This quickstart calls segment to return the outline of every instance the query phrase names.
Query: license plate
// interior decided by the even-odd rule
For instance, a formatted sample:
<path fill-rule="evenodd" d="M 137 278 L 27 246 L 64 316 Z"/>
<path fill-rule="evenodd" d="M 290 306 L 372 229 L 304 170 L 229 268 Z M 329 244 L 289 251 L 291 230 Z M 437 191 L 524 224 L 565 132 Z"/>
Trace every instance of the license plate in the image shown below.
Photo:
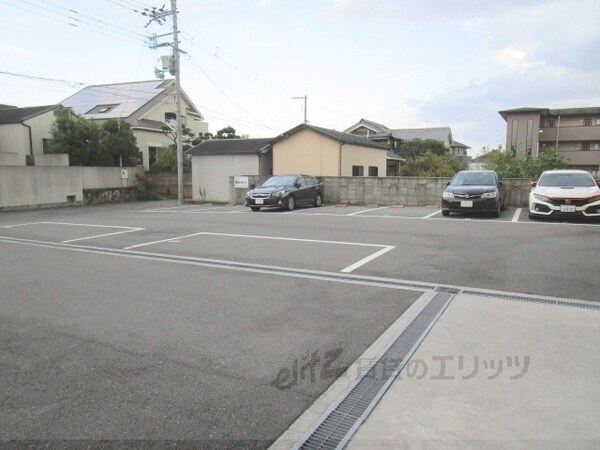
<path fill-rule="evenodd" d="M 460 206 L 462 207 L 466 207 L 469 208 L 473 207 L 473 201 L 471 200 L 463 200 L 460 202 Z"/>
<path fill-rule="evenodd" d="M 574 205 L 561 205 L 560 207 L 560 211 L 563 212 L 571 213 L 572 212 L 576 212 L 576 206 Z"/>
<path fill-rule="evenodd" d="M 262 199 L 255 199 L 255 204 L 260 205 L 264 204 L 264 200 Z"/>

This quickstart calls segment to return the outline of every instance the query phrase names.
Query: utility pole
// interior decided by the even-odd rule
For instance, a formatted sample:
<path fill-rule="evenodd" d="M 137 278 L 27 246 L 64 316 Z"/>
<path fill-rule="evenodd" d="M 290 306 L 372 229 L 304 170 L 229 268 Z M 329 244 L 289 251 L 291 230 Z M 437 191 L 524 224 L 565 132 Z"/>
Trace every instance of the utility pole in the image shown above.
<path fill-rule="evenodd" d="M 175 75 L 176 91 L 177 136 L 176 147 L 177 145 L 177 162 L 178 184 L 178 204 L 180 207 L 183 203 L 183 160 L 182 137 L 181 98 L 180 75 L 180 64 L 178 40 L 177 17 L 176 0 L 171 0 L 171 10 L 173 13 L 173 55 Z"/>
<path fill-rule="evenodd" d="M 305 96 L 296 97 L 292 97 L 292 99 L 303 100 L 304 100 L 304 124 L 306 124 L 308 123 L 307 118 L 307 95 L 303 95 Z"/>
<path fill-rule="evenodd" d="M 152 9 L 145 8 L 142 14 L 150 18 L 149 22 L 145 25 L 147 26 L 154 21 L 161 25 L 165 23 L 166 17 L 172 16 L 173 20 L 173 31 L 164 35 L 154 37 L 151 41 L 151 48 L 169 46 L 173 48 L 172 60 L 169 65 L 168 70 L 170 74 L 175 75 L 176 118 L 176 144 L 178 184 L 178 205 L 183 205 L 183 155 L 182 132 L 181 99 L 180 72 L 180 53 L 187 53 L 179 48 L 177 17 L 178 12 L 177 9 L 176 0 L 171 0 L 171 11 L 165 10 L 164 6 L 160 8 L 153 7 Z M 172 34 L 173 42 L 167 43 L 157 44 L 156 38 L 166 36 Z M 160 77 L 164 77 L 162 70 L 155 70 L 155 74 Z"/>

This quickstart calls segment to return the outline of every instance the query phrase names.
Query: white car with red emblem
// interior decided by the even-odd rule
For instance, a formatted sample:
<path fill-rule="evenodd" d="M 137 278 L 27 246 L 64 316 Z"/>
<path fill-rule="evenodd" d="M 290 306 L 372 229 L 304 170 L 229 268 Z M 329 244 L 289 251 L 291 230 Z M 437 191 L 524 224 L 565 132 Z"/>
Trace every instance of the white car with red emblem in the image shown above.
<path fill-rule="evenodd" d="M 600 182 L 596 182 L 589 172 L 582 170 L 550 170 L 542 173 L 537 182 L 532 183 L 533 188 L 529 196 L 529 218 L 555 217 L 594 218 L 600 219 Z"/>

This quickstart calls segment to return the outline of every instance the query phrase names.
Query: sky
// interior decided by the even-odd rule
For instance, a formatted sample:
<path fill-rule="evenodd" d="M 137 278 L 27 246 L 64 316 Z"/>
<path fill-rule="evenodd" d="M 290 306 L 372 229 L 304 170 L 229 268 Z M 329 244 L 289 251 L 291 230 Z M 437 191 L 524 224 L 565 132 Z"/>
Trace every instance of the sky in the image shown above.
<path fill-rule="evenodd" d="M 493 148 L 505 143 L 506 124 L 497 111 L 525 106 L 550 108 L 600 106 L 600 0 L 589 0 L 255 0 L 177 0 L 182 55 L 181 66 L 182 87 L 206 119 L 211 133 L 230 125 L 240 134 L 255 137 L 276 136 L 304 121 L 304 101 L 292 98 L 307 96 L 307 116 L 310 124 L 342 131 L 363 118 L 394 128 L 449 126 L 455 139 L 470 146 L 469 154 L 476 157 L 484 147 Z M 0 104 L 32 106 L 58 103 L 85 86 L 155 79 L 154 69 L 160 67 L 160 56 L 168 54 L 169 48 L 149 49 L 147 37 L 171 32 L 171 19 L 159 26 L 140 13 L 153 6 L 170 6 L 170 0 L 0 0 Z M 169 41 L 168 35 L 157 42 Z"/>

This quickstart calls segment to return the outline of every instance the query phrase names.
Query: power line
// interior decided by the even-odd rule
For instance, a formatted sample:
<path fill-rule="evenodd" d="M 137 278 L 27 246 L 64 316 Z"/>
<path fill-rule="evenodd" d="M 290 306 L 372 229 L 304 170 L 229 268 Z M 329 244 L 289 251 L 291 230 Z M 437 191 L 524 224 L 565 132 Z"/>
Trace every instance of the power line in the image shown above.
<path fill-rule="evenodd" d="M 252 114 L 243 107 L 229 96 L 208 74 L 197 61 L 190 56 L 190 59 L 215 88 L 224 96 L 231 102 L 236 106 L 243 112 L 267 129 L 271 131 L 275 131 L 274 130 Z"/>
<path fill-rule="evenodd" d="M 85 86 L 86 83 L 71 81 L 60 79 L 51 78 L 35 76 L 5 71 L 0 71 L 0 74 L 13 76 L 28 79 L 46 81 L 63 83 L 69 85 L 70 87 Z"/>
<path fill-rule="evenodd" d="M 146 41 L 140 39 L 136 39 L 117 30 L 109 30 L 105 28 L 61 13 L 26 2 L 22 0 L 21 2 L 29 5 L 35 8 L 41 9 L 61 17 L 60 18 L 48 15 L 34 9 L 26 8 L 20 5 L 13 4 L 6 1 L 0 0 L 1 3 L 14 8 L 43 17 L 77 28 L 99 34 L 138 43 Z M 102 31 L 94 30 L 81 25 L 91 25 L 106 31 Z"/>

